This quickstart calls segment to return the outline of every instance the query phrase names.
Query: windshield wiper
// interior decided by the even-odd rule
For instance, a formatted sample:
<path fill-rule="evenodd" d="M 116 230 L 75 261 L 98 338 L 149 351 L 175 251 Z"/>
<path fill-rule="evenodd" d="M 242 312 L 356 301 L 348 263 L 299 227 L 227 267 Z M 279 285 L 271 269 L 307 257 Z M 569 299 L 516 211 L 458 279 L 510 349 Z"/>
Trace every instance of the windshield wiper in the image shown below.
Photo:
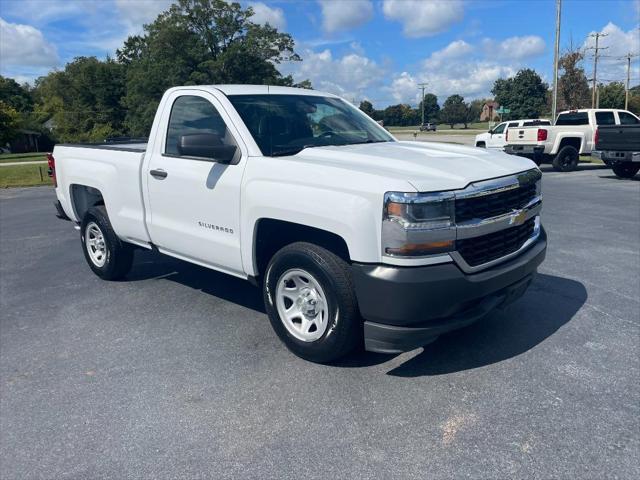
<path fill-rule="evenodd" d="M 300 147 L 296 147 L 285 149 L 281 149 L 271 153 L 272 158 L 273 157 L 278 156 L 285 156 L 294 155 L 305 149 L 310 148 L 323 146 L 325 145 L 318 145 L 308 144 Z"/>

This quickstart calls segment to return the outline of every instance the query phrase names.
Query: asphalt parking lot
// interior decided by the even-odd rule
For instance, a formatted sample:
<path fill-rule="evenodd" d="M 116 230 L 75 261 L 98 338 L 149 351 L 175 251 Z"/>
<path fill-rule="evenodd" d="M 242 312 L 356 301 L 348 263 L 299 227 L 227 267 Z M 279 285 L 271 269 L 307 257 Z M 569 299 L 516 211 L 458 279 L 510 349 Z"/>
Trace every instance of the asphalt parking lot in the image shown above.
<path fill-rule="evenodd" d="M 152 253 L 140 252 L 127 282 L 105 283 L 92 274 L 82 256 L 78 236 L 70 223 L 55 219 L 52 188 L 15 189 L 0 191 L 0 479 L 58 478 L 461 478 L 640 478 L 640 174 L 633 180 L 617 180 L 608 169 L 585 167 L 574 173 L 558 174 L 544 167 L 544 220 L 549 236 L 549 255 L 531 289 L 519 302 L 466 329 L 444 336 L 424 349 L 393 357 L 374 354 L 358 354 L 332 367 L 310 364 L 292 355 L 278 342 L 262 309 L 260 292 L 246 282 Z"/>

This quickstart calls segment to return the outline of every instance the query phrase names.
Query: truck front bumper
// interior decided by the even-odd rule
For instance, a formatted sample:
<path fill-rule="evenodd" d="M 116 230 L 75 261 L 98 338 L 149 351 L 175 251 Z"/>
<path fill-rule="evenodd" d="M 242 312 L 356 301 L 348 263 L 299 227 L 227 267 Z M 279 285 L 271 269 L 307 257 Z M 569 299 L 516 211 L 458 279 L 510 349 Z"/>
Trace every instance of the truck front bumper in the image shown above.
<path fill-rule="evenodd" d="M 542 162 L 544 155 L 544 146 L 522 145 L 507 145 L 504 150 L 506 153 L 514 155 L 521 156 L 532 159 L 535 163 L 539 164 Z"/>
<path fill-rule="evenodd" d="M 495 308 L 505 306 L 523 295 L 532 280 L 538 266 L 546 256 L 546 234 L 543 229 L 538 241 L 516 258 L 475 274 L 465 274 L 453 263 L 420 267 L 400 267 L 353 263 L 353 275 L 360 311 L 365 320 L 364 325 L 365 348 L 370 351 L 385 353 L 397 353 L 410 350 L 427 344 L 436 339 L 440 334 L 466 326 L 478 320 Z"/>

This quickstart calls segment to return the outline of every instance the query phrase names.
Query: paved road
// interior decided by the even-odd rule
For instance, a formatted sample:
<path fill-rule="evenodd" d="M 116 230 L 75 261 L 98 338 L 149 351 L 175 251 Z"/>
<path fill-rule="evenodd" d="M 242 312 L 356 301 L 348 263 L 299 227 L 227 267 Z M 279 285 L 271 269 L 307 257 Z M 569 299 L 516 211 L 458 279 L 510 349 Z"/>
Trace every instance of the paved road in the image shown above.
<path fill-rule="evenodd" d="M 568 174 L 544 173 L 544 220 L 551 240 L 548 258 L 530 291 L 518 303 L 464 330 L 447 335 L 424 349 L 393 357 L 370 354 L 354 356 L 333 367 L 309 364 L 288 353 L 275 337 L 262 310 L 260 293 L 245 282 L 147 252 L 139 255 L 128 282 L 103 283 L 85 266 L 76 230 L 53 216 L 53 192 L 49 187 L 0 191 L 0 479 L 44 478 L 370 478 L 614 478 L 640 478 L 640 384 L 639 380 L 640 296 L 640 181 L 620 181 L 605 169 L 589 169 Z"/>

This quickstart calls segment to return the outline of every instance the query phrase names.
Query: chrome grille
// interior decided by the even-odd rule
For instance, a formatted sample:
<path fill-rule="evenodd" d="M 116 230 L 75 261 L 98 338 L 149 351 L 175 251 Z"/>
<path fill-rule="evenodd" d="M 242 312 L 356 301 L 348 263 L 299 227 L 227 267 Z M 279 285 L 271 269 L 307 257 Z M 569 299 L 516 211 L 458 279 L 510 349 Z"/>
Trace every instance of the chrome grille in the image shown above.
<path fill-rule="evenodd" d="M 455 203 L 455 217 L 456 223 L 460 223 L 478 219 L 485 219 L 501 215 L 525 207 L 536 195 L 536 183 L 529 183 L 524 185 L 520 185 L 508 190 L 490 194 L 458 199 Z"/>

